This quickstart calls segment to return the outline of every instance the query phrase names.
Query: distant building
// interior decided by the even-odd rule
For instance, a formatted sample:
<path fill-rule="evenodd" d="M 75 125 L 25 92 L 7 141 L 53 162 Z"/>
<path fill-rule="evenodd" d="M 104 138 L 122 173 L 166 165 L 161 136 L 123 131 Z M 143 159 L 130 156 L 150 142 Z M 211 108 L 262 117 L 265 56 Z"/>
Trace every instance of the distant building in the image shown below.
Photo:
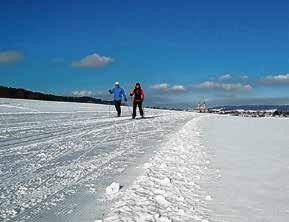
<path fill-rule="evenodd" d="M 195 109 L 195 111 L 199 112 L 200 113 L 204 113 L 208 112 L 208 108 L 206 102 L 205 101 L 201 103 L 200 101 Z"/>

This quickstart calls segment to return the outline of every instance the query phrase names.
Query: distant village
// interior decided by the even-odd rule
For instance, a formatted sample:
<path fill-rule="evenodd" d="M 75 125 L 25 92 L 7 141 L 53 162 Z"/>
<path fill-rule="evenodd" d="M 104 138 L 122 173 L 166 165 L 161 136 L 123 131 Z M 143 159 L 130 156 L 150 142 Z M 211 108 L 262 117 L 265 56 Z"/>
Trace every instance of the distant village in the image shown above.
<path fill-rule="evenodd" d="M 206 102 L 200 102 L 194 110 L 195 111 L 201 113 L 210 113 L 224 115 L 238 116 L 245 117 L 253 117 L 257 118 L 262 117 L 289 117 L 289 109 L 259 109 L 255 110 L 245 109 L 234 109 L 218 108 L 208 108 Z"/>

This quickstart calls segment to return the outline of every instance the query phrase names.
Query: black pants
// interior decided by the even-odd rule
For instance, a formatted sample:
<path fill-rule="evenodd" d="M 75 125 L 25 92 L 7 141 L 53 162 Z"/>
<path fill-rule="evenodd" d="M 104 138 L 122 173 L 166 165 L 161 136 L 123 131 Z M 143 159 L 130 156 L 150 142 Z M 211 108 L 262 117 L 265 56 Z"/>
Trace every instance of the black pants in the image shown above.
<path fill-rule="evenodd" d="M 136 116 L 136 112 L 137 106 L 139 109 L 140 114 L 143 118 L 144 115 L 142 107 L 142 103 L 144 102 L 140 101 L 134 101 L 133 104 L 133 112 L 132 117 L 135 118 Z"/>
<path fill-rule="evenodd" d="M 117 113 L 118 118 L 121 114 L 121 101 L 122 100 L 118 101 L 115 100 L 114 102 Z"/>

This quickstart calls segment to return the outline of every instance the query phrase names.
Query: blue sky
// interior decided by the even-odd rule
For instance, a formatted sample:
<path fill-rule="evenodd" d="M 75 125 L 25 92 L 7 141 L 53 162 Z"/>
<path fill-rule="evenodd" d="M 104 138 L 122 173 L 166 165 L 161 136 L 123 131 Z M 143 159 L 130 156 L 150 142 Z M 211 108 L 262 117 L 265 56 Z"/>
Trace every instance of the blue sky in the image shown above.
<path fill-rule="evenodd" d="M 221 1 L 102 1 L 16 1 L 10 1 L 1 1 L 0 14 L 0 85 L 28 88 L 32 90 L 67 95 L 88 95 L 105 98 L 109 98 L 106 92 L 117 79 L 127 91 L 139 80 L 145 89 L 147 104 L 164 104 L 193 103 L 203 98 L 213 104 L 230 103 L 280 103 L 289 103 L 289 1 Z"/>

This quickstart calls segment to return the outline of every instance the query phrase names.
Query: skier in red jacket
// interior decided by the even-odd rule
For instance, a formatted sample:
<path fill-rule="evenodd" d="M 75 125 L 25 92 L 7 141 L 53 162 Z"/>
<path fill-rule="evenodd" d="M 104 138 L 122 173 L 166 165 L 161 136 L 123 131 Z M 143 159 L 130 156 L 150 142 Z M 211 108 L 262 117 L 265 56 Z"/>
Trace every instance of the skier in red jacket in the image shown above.
<path fill-rule="evenodd" d="M 144 113 L 142 107 L 143 102 L 144 98 L 144 92 L 141 87 L 140 83 L 136 83 L 135 88 L 130 94 L 130 96 L 134 96 L 133 105 L 133 111 L 132 118 L 134 119 L 136 116 L 136 110 L 137 106 L 138 106 L 141 117 L 144 118 Z"/>

